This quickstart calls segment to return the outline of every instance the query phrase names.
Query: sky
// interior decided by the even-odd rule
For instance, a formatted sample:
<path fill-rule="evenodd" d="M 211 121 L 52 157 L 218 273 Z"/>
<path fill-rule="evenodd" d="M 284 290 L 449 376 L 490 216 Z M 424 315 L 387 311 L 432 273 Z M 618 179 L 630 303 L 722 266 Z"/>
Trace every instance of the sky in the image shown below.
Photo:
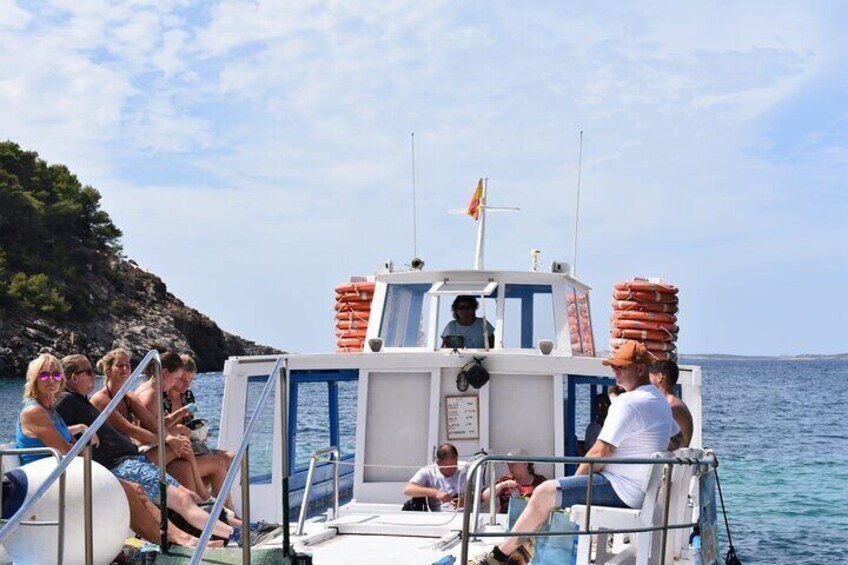
<path fill-rule="evenodd" d="M 542 250 L 541 264 L 573 260 L 580 132 L 584 131 L 576 275 L 593 288 L 592 313 L 597 344 L 607 343 L 612 284 L 636 276 L 660 277 L 680 287 L 680 352 L 765 355 L 848 352 L 842 327 L 848 311 L 842 292 L 848 277 L 848 79 L 843 58 L 848 49 L 848 5 L 842 2 L 624 3 L 525 2 L 177 1 L 101 2 L 0 0 L 0 136 L 67 167 L 103 194 L 102 205 L 122 230 L 125 255 L 163 278 L 173 293 L 235 334 L 290 351 L 317 352 L 333 350 L 333 288 L 353 275 L 370 275 L 388 258 L 401 268 L 413 258 L 411 135 L 414 131 L 419 255 L 430 269 L 473 268 L 476 227 L 471 218 L 447 212 L 465 206 L 479 177 L 489 177 L 489 204 L 521 207 L 518 213 L 488 216 L 486 268 L 528 270 L 532 247 Z"/>

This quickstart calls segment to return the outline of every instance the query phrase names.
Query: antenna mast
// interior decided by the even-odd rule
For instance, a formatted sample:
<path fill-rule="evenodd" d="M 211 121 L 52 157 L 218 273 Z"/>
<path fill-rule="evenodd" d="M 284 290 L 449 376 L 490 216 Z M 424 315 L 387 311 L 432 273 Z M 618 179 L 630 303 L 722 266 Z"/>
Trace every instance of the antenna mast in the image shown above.
<path fill-rule="evenodd" d="M 411 135 L 412 174 L 412 201 L 413 223 L 412 221 L 413 229 L 413 260 L 418 259 L 417 246 L 417 216 L 416 193 L 415 157 L 414 131 Z"/>
<path fill-rule="evenodd" d="M 583 139 L 583 131 L 580 129 L 579 140 L 579 152 L 577 178 L 577 195 L 574 232 L 574 242 L 572 266 L 572 276 L 576 276 L 577 271 L 576 267 L 577 263 L 578 235 L 580 198 L 581 184 L 582 159 Z"/>

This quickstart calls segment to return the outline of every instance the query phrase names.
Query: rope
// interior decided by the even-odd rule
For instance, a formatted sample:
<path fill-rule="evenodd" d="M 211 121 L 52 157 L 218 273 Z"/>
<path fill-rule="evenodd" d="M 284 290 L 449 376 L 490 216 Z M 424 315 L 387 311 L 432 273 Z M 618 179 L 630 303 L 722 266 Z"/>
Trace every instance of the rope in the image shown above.
<path fill-rule="evenodd" d="M 729 549 L 725 557 L 725 565 L 743 565 L 736 554 L 733 544 L 726 511 L 718 473 L 716 468 L 715 472 L 718 491 L 722 508 L 722 512 L 728 537 Z"/>

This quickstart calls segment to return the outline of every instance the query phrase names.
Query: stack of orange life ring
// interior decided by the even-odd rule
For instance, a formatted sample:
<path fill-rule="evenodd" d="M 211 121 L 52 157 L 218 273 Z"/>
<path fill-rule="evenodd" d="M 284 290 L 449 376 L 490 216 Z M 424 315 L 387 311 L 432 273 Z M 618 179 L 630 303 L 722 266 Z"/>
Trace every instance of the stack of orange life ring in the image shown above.
<path fill-rule="evenodd" d="M 611 322 L 611 334 L 610 347 L 614 353 L 625 340 L 635 340 L 644 344 L 653 358 L 657 360 L 677 360 L 676 342 L 679 331 L 676 315 L 678 308 L 678 289 L 673 285 L 661 282 L 652 282 L 646 279 L 637 278 L 627 281 L 619 282 L 614 285 Z"/>
<path fill-rule="evenodd" d="M 336 287 L 335 322 L 336 352 L 359 352 L 363 349 L 375 286 L 375 282 L 362 281 L 343 284 Z"/>
<path fill-rule="evenodd" d="M 567 295 L 567 310 L 572 353 L 576 355 L 583 355 L 594 356 L 595 352 L 588 298 L 588 293 L 578 292 L 569 292 Z"/>

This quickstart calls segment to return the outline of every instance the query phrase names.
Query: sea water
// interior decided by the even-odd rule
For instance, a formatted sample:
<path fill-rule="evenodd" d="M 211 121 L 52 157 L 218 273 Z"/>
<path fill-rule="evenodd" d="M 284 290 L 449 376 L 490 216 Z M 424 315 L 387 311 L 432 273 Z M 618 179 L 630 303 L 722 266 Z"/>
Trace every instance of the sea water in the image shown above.
<path fill-rule="evenodd" d="M 734 544 L 743 563 L 792 564 L 848 563 L 848 434 L 845 421 L 848 413 L 848 361 L 714 360 L 684 360 L 703 368 L 703 444 L 714 449 L 719 459 L 719 473 Z M 313 383 L 301 386 L 298 404 L 300 414 L 296 444 L 297 462 L 303 465 L 313 449 L 328 445 L 326 384 Z M 224 383 L 220 372 L 199 375 L 194 384 L 199 416 L 210 419 L 210 442 L 215 445 Z M 0 414 L 0 439 L 13 440 L 15 420 L 21 404 L 22 381 L 0 380 L 0 398 L 5 408 Z M 356 396 L 355 383 L 341 383 L 339 388 L 341 421 L 340 432 L 343 453 L 353 451 Z M 260 474 L 270 463 L 271 418 L 264 416 L 251 449 L 251 475 Z M 257 395 L 262 383 L 251 384 L 248 403 Z M 721 538 L 722 551 L 727 551 L 726 535 Z"/>

